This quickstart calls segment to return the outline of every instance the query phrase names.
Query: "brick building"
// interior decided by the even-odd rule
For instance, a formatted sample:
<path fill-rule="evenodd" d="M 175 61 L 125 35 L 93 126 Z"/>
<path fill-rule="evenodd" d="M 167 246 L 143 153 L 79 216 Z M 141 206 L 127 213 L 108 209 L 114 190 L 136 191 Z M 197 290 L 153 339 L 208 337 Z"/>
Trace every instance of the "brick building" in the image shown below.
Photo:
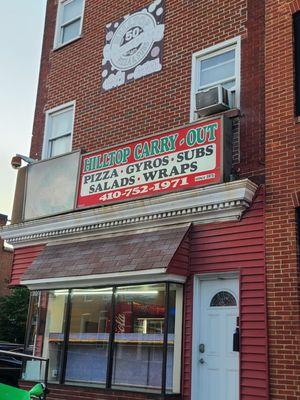
<path fill-rule="evenodd" d="M 298 399 L 300 395 L 296 364 L 299 359 L 299 316 L 296 209 L 298 205 L 297 120 L 294 116 L 293 17 L 296 27 L 298 2 L 253 0 L 203 1 L 118 1 L 113 7 L 109 1 L 48 0 L 39 84 L 30 156 L 37 161 L 19 170 L 12 224 L 1 233 L 15 248 L 12 285 L 24 284 L 32 290 L 27 346 L 36 354 L 50 358 L 49 378 L 51 389 L 50 399 L 95 399 L 175 397 L 194 400 Z M 24 371 L 24 382 L 37 379 L 44 369 L 28 364 Z"/>
<path fill-rule="evenodd" d="M 300 361 L 299 280 L 298 242 L 299 238 L 299 186 L 299 87 L 299 32 L 300 22 L 299 17 L 300 5 L 299 1 L 281 1 L 276 3 L 267 0 L 266 5 L 266 79 L 266 210 L 265 218 L 266 236 L 266 257 L 269 341 L 269 354 L 271 398 L 282 399 L 299 399 L 300 392 L 299 365 Z"/>
<path fill-rule="evenodd" d="M 4 241 L 0 239 L 0 297 L 4 296 L 9 294 L 9 290 L 8 285 L 9 285 L 12 267 L 13 256 L 12 251 L 11 249 L 4 245 Z M 7 221 L 7 216 L 3 214 L 0 214 L 0 225 L 1 227 L 6 225 Z"/>

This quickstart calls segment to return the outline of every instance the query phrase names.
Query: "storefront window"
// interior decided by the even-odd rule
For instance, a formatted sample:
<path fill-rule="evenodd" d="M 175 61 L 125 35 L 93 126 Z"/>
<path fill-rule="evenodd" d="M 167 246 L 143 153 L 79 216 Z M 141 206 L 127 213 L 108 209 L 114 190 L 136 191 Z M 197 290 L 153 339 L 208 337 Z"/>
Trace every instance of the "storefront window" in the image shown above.
<path fill-rule="evenodd" d="M 165 284 L 159 284 L 157 285 L 149 285 L 125 287 L 117 288 L 116 295 L 115 318 L 114 359 L 112 383 L 114 387 L 131 386 L 157 390 L 161 390 L 162 382 L 163 351 L 165 320 Z"/>
<path fill-rule="evenodd" d="M 31 294 L 27 328 L 27 332 L 25 344 L 25 353 L 35 356 L 41 357 L 43 352 L 43 340 L 45 332 L 46 315 L 48 306 L 48 292 L 32 292 Z M 43 377 L 45 365 L 41 361 L 33 360 L 24 361 L 22 378 L 25 380 L 29 380 L 40 381 Z"/>
<path fill-rule="evenodd" d="M 49 292 L 49 293 L 45 332 L 44 339 L 44 344 L 43 357 L 49 357 L 49 374 L 48 379 L 52 382 L 58 382 L 61 373 L 62 361 L 62 352 L 64 345 L 64 339 L 66 315 L 66 310 L 68 294 L 68 290 L 57 290 Z"/>
<path fill-rule="evenodd" d="M 44 291 L 34 295 L 31 309 L 32 323 L 28 325 L 28 342 L 36 355 L 50 358 L 48 378 L 50 382 L 64 384 L 94 385 L 116 389 L 129 389 L 161 393 L 180 393 L 182 318 L 182 285 L 170 283 L 156 283 L 156 284 L 100 288 Z M 24 373 L 24 379 L 35 380 L 44 372 L 40 365 L 28 363 Z"/>
<path fill-rule="evenodd" d="M 39 308 L 40 292 L 36 291 L 32 292 L 31 291 L 29 310 L 28 318 L 27 333 L 26 343 L 25 346 L 27 351 L 33 353 L 35 348 L 35 344 L 37 336 L 38 325 L 39 319 Z"/>
<path fill-rule="evenodd" d="M 71 293 L 71 311 L 70 326 L 67 350 L 67 356 L 66 373 L 65 378 L 66 382 L 92 382 L 106 384 L 106 378 L 110 324 L 110 320 L 112 297 L 112 288 L 104 289 L 89 289 L 73 290 Z"/>

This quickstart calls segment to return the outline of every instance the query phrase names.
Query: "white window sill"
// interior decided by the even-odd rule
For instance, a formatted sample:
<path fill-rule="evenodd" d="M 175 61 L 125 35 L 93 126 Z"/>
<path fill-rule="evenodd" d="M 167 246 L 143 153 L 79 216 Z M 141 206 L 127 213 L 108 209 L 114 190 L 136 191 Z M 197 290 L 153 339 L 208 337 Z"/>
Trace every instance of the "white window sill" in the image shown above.
<path fill-rule="evenodd" d="M 53 47 L 53 51 L 55 51 L 59 50 L 64 47 L 70 44 L 75 42 L 76 41 L 77 41 L 83 37 L 83 35 L 79 35 L 77 36 L 71 40 L 67 42 L 60 44 L 58 44 Z"/>

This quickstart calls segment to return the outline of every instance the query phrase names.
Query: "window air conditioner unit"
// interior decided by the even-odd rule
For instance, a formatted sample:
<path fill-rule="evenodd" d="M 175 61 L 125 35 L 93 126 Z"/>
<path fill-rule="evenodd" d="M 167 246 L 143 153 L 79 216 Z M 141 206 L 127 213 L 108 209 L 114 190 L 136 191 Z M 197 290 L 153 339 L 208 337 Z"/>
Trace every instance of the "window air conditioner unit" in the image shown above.
<path fill-rule="evenodd" d="M 230 109 L 229 102 L 229 98 L 230 94 L 227 89 L 225 89 L 222 85 L 218 85 L 204 90 L 199 91 L 196 95 L 196 111 L 199 116 L 205 116 L 221 112 Z"/>

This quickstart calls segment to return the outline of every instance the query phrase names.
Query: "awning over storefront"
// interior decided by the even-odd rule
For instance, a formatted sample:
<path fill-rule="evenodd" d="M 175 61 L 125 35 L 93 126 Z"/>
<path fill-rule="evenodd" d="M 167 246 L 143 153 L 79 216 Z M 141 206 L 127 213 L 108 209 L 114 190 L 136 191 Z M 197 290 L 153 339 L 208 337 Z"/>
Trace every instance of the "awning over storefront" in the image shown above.
<path fill-rule="evenodd" d="M 43 245 L 39 245 L 35 246 L 32 246 L 19 248 L 15 249 L 14 254 L 12 269 L 10 282 L 10 286 L 16 286 L 20 285 L 20 280 L 21 282 L 22 277 L 29 267 L 37 257 L 43 250 L 45 246 Z"/>
<path fill-rule="evenodd" d="M 161 280 L 168 280 L 184 282 L 188 272 L 189 256 L 189 225 L 167 229 L 147 231 L 124 235 L 115 235 L 108 237 L 102 237 L 96 240 L 87 240 L 56 245 L 47 245 L 34 261 L 22 277 L 21 283 L 33 289 L 79 287 L 123 283 L 150 282 Z"/>

